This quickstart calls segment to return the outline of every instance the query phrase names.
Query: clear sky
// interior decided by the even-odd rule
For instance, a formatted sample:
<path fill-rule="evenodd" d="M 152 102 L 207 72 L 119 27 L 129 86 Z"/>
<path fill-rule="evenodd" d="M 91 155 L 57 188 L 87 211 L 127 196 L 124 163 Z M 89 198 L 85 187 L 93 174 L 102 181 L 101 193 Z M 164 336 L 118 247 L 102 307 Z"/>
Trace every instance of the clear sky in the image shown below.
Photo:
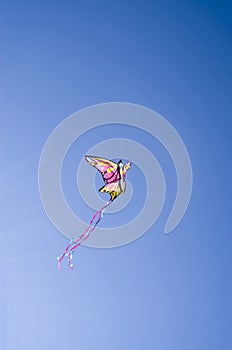
<path fill-rule="evenodd" d="M 0 51 L 1 140 L 2 144 L 0 177 L 1 181 L 0 302 L 0 350 L 101 349 L 215 350 L 232 348 L 231 329 L 231 263 L 231 160 L 232 22 L 230 1 L 86 1 L 12 1 L 0 3 Z M 123 247 L 105 250 L 81 247 L 75 256 L 76 271 L 72 272 L 65 269 L 58 271 L 55 260 L 69 241 L 50 224 L 41 204 L 38 189 L 38 163 L 44 143 L 54 128 L 69 115 L 87 106 L 110 101 L 120 101 L 136 103 L 151 108 L 165 117 L 179 132 L 188 150 L 192 162 L 194 183 L 191 202 L 187 212 L 180 224 L 170 236 L 162 234 L 173 200 L 175 173 L 169 156 L 145 134 L 123 128 L 118 132 L 140 141 L 158 157 L 167 181 L 167 199 L 164 210 L 155 225 L 140 239 Z M 67 197 L 76 212 L 80 209 L 83 219 L 88 220 L 92 213 L 88 208 L 81 206 L 76 187 L 75 170 L 85 150 L 84 138 L 72 148 L 63 173 Z M 127 176 L 142 195 L 133 197 L 127 214 L 130 219 L 140 210 L 143 199 L 144 179 L 137 168 Z M 93 144 L 110 134 L 110 130 L 100 130 L 84 136 Z M 115 218 L 113 214 L 108 217 L 103 225 L 113 225 Z M 124 222 L 119 213 L 115 216 Z"/>

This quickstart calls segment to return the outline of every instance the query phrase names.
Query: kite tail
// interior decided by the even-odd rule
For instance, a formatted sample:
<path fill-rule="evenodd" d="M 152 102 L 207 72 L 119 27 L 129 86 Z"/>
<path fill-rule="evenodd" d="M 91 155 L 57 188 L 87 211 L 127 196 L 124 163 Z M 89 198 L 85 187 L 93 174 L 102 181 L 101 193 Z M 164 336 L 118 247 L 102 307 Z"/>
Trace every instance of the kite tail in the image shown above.
<path fill-rule="evenodd" d="M 94 214 L 88 226 L 85 231 L 81 234 L 81 236 L 76 239 L 76 236 L 71 239 L 70 243 L 66 248 L 63 254 L 58 257 L 57 256 L 58 264 L 58 268 L 61 269 L 61 263 L 63 260 L 65 256 L 67 256 L 68 262 L 68 266 L 70 269 L 74 269 L 72 263 L 71 263 L 73 256 L 74 253 L 77 247 L 86 240 L 95 229 L 103 216 L 104 212 L 108 206 L 113 202 L 112 197 L 107 203 Z M 97 219 L 95 223 L 94 224 L 95 219 Z"/>

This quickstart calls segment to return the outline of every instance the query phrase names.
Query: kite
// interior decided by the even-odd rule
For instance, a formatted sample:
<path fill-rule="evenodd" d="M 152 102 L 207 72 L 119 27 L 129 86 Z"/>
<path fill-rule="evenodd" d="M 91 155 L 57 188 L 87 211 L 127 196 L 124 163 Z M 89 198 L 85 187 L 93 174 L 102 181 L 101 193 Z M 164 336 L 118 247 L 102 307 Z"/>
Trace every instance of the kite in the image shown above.
<path fill-rule="evenodd" d="M 117 163 L 107 159 L 98 157 L 90 156 L 85 156 L 85 160 L 92 166 L 102 173 L 101 174 L 105 183 L 103 187 L 98 190 L 103 193 L 108 193 L 110 197 L 109 201 L 105 205 L 95 212 L 88 226 L 84 232 L 78 237 L 76 236 L 71 239 L 70 244 L 66 248 L 63 254 L 57 257 L 58 263 L 58 268 L 61 269 L 61 262 L 66 256 L 68 260 L 68 267 L 73 270 L 73 266 L 72 261 L 73 255 L 77 247 L 86 240 L 95 229 L 102 218 L 105 210 L 117 197 L 125 192 L 126 187 L 126 183 L 125 176 L 127 171 L 131 165 L 130 161 L 125 164 L 121 160 Z"/>

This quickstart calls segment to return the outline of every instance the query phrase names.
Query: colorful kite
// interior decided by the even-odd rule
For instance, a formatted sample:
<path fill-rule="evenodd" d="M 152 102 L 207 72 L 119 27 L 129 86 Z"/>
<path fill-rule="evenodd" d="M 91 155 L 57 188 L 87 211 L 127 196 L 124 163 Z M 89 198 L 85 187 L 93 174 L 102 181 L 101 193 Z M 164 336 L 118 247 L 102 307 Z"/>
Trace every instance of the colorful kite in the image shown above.
<path fill-rule="evenodd" d="M 117 163 L 103 158 L 90 156 L 85 156 L 86 161 L 91 165 L 101 172 L 105 185 L 98 191 L 105 193 L 109 193 L 111 197 L 109 201 L 101 208 L 94 214 L 88 226 L 84 232 L 77 238 L 77 235 L 71 239 L 70 244 L 66 248 L 63 254 L 57 258 L 58 262 L 58 268 L 61 269 L 61 263 L 66 255 L 68 259 L 68 267 L 73 270 L 73 264 L 71 263 L 73 256 L 73 254 L 78 246 L 88 238 L 92 232 L 93 232 L 103 216 L 104 212 L 109 205 L 121 194 L 125 192 L 126 186 L 126 182 L 125 177 L 127 170 L 131 167 L 131 162 L 128 162 L 124 165 L 121 160 Z"/>

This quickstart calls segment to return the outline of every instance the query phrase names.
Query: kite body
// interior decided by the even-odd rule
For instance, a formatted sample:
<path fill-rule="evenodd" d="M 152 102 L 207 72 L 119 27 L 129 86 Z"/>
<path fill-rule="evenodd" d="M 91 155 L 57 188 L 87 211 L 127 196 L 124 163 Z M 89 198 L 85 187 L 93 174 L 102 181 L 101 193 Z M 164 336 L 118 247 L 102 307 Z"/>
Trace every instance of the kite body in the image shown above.
<path fill-rule="evenodd" d="M 118 163 L 102 158 L 90 156 L 86 156 L 85 158 L 87 162 L 101 172 L 105 185 L 99 190 L 100 192 L 109 193 L 112 201 L 118 197 L 121 194 L 125 192 L 126 186 L 125 176 L 128 169 L 130 168 L 131 164 L 130 162 L 123 164 L 121 160 Z"/>
<path fill-rule="evenodd" d="M 124 165 L 121 160 L 117 163 L 107 159 L 98 157 L 90 156 L 85 156 L 86 161 L 91 165 L 101 172 L 103 179 L 105 183 L 103 187 L 99 189 L 100 192 L 107 193 L 111 196 L 110 200 L 101 208 L 95 213 L 85 231 L 77 238 L 77 236 L 73 237 L 70 243 L 66 248 L 63 254 L 57 258 L 58 262 L 58 267 L 61 268 L 61 263 L 65 256 L 69 257 L 68 258 L 68 267 L 73 270 L 73 266 L 71 263 L 72 258 L 76 248 L 84 241 L 89 237 L 90 233 L 93 232 L 103 216 L 104 212 L 109 205 L 120 195 L 125 192 L 126 186 L 126 182 L 125 177 L 127 170 L 131 167 L 131 162 L 128 162 Z"/>

